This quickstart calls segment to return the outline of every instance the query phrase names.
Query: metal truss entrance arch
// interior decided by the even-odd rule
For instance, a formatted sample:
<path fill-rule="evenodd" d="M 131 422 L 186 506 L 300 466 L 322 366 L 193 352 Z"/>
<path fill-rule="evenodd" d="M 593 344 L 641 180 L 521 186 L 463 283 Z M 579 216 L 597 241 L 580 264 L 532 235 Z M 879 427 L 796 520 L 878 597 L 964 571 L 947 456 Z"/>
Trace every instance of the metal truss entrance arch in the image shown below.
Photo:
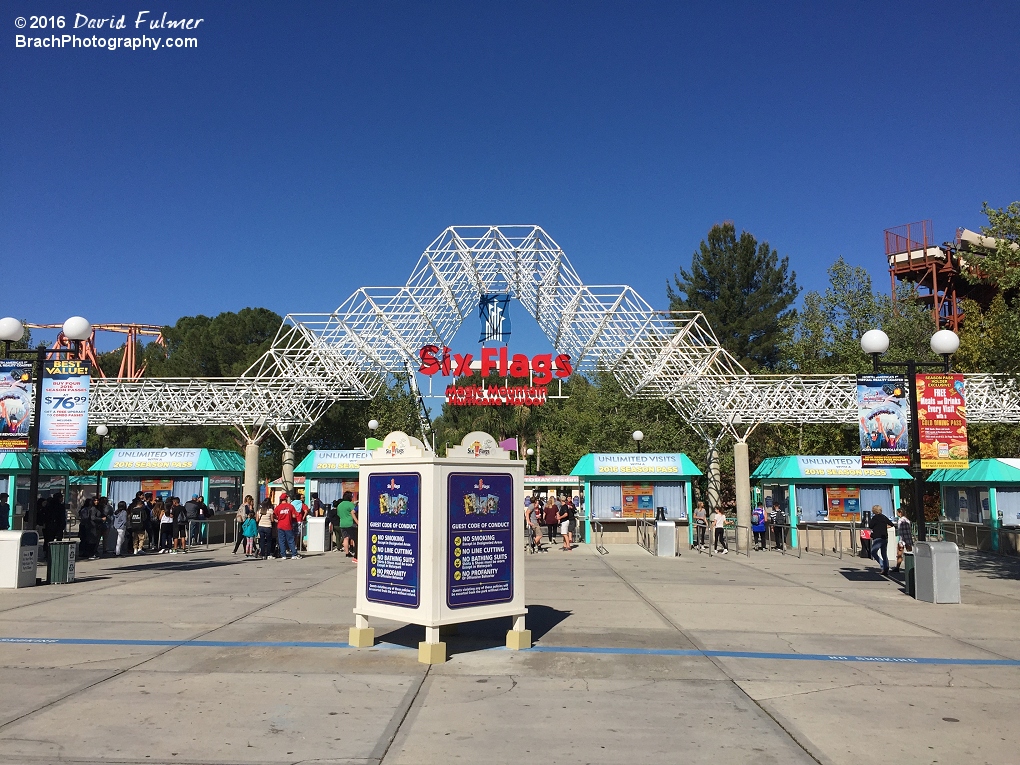
<path fill-rule="evenodd" d="M 374 398 L 391 373 L 405 373 L 417 366 L 417 350 L 426 344 L 449 344 L 483 293 L 510 290 L 535 319 L 557 353 L 570 354 L 579 372 L 602 370 L 612 373 L 629 396 L 667 400 L 692 424 L 741 438 L 760 423 L 854 423 L 857 416 L 853 376 L 751 375 L 721 346 L 702 314 L 655 310 L 628 285 L 585 285 L 557 243 L 539 226 L 449 227 L 425 250 L 404 286 L 359 288 L 331 314 L 288 314 L 269 351 L 239 378 L 96 380 L 92 417 L 98 422 L 121 426 L 208 424 L 236 426 L 252 439 L 270 430 L 291 444 L 336 401 Z M 1020 422 L 1020 394 L 1014 381 L 997 375 L 968 374 L 968 414 L 971 421 Z"/>

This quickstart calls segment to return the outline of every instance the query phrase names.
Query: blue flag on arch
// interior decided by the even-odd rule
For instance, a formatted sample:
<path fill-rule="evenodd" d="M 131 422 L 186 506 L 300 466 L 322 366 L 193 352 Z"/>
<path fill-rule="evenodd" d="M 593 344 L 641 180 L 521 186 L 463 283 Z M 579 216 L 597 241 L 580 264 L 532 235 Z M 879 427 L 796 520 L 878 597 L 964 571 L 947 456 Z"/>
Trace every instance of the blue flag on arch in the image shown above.
<path fill-rule="evenodd" d="M 512 296 L 506 292 L 496 294 L 485 294 L 481 296 L 479 304 L 479 314 L 481 321 L 481 334 L 479 342 L 493 341 L 498 342 L 505 342 L 511 332 L 511 325 L 509 315 L 509 302 Z"/>

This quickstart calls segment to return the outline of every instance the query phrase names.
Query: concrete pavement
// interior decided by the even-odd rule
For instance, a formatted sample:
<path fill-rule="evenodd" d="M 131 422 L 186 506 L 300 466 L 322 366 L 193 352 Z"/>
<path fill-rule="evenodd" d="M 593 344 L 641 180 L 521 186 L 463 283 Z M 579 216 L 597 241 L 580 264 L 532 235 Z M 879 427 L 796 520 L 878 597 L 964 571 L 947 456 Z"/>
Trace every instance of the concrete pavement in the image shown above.
<path fill-rule="evenodd" d="M 143 556 L 79 563 L 79 583 L 0 593 L 0 762 L 237 763 L 421 763 L 538 761 L 545 763 L 1020 763 L 1016 715 L 1020 694 L 1020 579 L 1012 561 L 964 555 L 963 606 L 933 606 L 906 598 L 897 582 L 877 576 L 870 562 L 805 554 L 802 559 L 771 553 L 711 557 L 690 552 L 677 559 L 656 559 L 638 547 L 613 546 L 606 557 L 587 547 L 525 557 L 530 624 L 537 648 L 519 653 L 502 649 L 507 624 L 500 620 L 465 625 L 447 640 L 452 659 L 430 668 L 415 661 L 422 629 L 374 620 L 379 644 L 373 649 L 352 650 L 344 644 L 354 602 L 354 566 L 339 554 L 313 555 L 298 561 L 249 562 L 225 549 L 179 556 Z"/>

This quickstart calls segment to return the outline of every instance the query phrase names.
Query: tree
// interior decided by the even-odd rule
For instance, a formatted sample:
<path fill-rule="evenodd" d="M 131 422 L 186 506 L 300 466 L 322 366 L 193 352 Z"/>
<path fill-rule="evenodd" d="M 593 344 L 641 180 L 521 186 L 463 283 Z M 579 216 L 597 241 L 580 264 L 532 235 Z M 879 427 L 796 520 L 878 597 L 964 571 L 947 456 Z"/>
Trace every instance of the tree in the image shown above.
<path fill-rule="evenodd" d="M 990 208 L 986 201 L 982 207 L 982 212 L 988 217 L 989 225 L 981 228 L 982 233 L 997 240 L 997 248 L 982 258 L 981 268 L 985 275 L 986 280 L 1003 290 L 1008 290 L 1020 287 L 1020 201 L 1016 201 L 1004 208 Z"/>
<path fill-rule="evenodd" d="M 782 258 L 764 241 L 760 245 L 752 234 L 742 231 L 738 240 L 733 223 L 713 226 L 692 259 L 691 271 L 681 269 L 667 289 L 671 311 L 702 311 L 722 346 L 750 371 L 775 369 L 781 358 L 781 350 L 788 337 L 789 327 L 797 312 L 791 308 L 799 293 L 795 273 L 789 270 L 788 258 Z"/>

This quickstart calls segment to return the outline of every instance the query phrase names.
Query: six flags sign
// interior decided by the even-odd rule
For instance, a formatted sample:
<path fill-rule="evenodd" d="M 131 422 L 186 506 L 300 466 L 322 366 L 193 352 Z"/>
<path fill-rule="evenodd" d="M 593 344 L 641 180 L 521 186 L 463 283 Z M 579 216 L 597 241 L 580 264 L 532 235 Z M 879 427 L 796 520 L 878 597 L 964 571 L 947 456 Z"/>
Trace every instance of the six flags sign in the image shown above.
<path fill-rule="evenodd" d="M 540 405 L 547 401 L 547 385 L 556 378 L 565 379 L 573 372 L 569 355 L 538 354 L 531 358 L 523 354 L 509 354 L 507 348 L 481 348 L 479 368 L 473 369 L 474 354 L 451 354 L 451 348 L 428 345 L 421 348 L 418 354 L 421 362 L 419 373 L 430 376 L 440 373 L 444 376 L 463 377 L 479 372 L 483 379 L 493 374 L 506 378 L 529 379 L 529 384 L 520 386 L 447 386 L 445 394 L 448 404 L 456 406 L 474 405 L 493 406 Z"/>

